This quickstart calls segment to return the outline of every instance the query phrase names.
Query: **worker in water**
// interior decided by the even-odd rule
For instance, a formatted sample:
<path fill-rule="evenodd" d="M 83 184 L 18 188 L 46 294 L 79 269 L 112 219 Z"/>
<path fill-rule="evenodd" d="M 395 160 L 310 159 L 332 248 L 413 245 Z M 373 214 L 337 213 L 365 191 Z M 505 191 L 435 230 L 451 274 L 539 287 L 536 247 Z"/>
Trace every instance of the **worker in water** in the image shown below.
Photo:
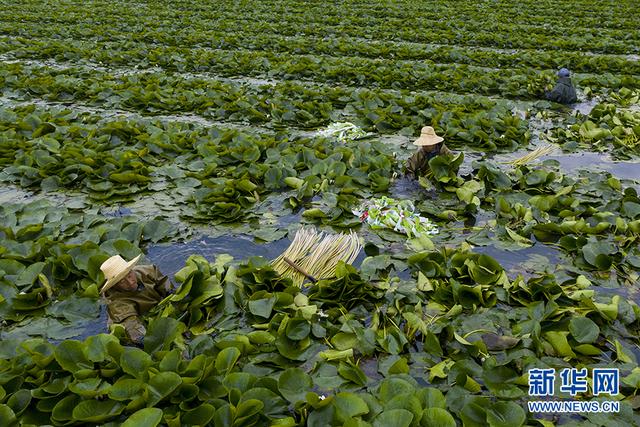
<path fill-rule="evenodd" d="M 553 89 L 546 93 L 547 100 L 564 104 L 571 104 L 577 102 L 577 97 L 576 92 L 570 77 L 570 71 L 566 68 L 562 68 L 557 72 L 558 81 Z"/>
<path fill-rule="evenodd" d="M 413 144 L 419 147 L 418 151 L 407 161 L 406 170 L 407 175 L 417 179 L 425 174 L 429 170 L 429 166 L 428 162 L 437 155 L 449 155 L 453 154 L 444 143 L 444 139 L 436 134 L 432 126 L 427 126 L 422 128 L 420 136 Z"/>
<path fill-rule="evenodd" d="M 153 265 L 136 265 L 142 255 L 139 255 L 127 263 L 120 255 L 115 255 L 105 261 L 100 268 L 106 280 L 100 292 L 106 297 L 110 323 L 119 323 L 123 325 L 131 341 L 140 346 L 147 331 L 140 317 L 156 305 L 172 291 L 171 283 L 167 276 L 162 275 L 158 268 Z"/>

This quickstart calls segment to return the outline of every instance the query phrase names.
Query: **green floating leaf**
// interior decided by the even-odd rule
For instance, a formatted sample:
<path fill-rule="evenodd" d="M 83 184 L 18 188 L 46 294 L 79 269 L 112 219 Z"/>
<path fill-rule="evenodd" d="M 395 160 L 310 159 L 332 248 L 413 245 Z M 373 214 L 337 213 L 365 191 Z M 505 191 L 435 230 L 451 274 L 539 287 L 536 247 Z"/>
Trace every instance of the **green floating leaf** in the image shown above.
<path fill-rule="evenodd" d="M 580 343 L 591 343 L 595 342 L 598 337 L 600 333 L 599 327 L 590 319 L 586 317 L 575 317 L 577 318 L 572 318 L 569 324 L 569 330 L 576 341 Z"/>
<path fill-rule="evenodd" d="M 73 410 L 72 414 L 74 421 L 93 422 L 101 422 L 106 421 L 120 414 L 124 410 L 125 406 L 119 402 L 110 400 L 103 401 L 91 400 L 84 400 L 77 405 Z"/>
<path fill-rule="evenodd" d="M 277 299 L 276 297 L 271 297 L 255 300 L 251 300 L 248 304 L 250 312 L 255 315 L 265 318 L 269 318 Z"/>
<path fill-rule="evenodd" d="M 60 343 L 54 352 L 54 356 L 62 368 L 72 373 L 85 369 L 93 369 L 93 363 L 88 358 L 85 352 L 85 345 L 79 341 L 73 340 L 67 340 Z"/>
<path fill-rule="evenodd" d="M 417 395 L 421 402 L 423 408 L 439 408 L 446 409 L 446 400 L 443 394 L 440 390 L 430 387 L 426 387 L 428 388 L 423 388 L 418 391 Z"/>
<path fill-rule="evenodd" d="M 181 421 L 183 425 L 194 425 L 203 426 L 208 424 L 214 416 L 216 411 L 215 407 L 210 404 L 205 403 L 197 407 L 182 414 Z"/>
<path fill-rule="evenodd" d="M 97 396 L 105 394 L 110 387 L 108 383 L 104 382 L 99 378 L 90 378 L 80 381 L 76 381 L 68 386 L 70 391 L 82 397 L 87 398 L 94 398 Z"/>
<path fill-rule="evenodd" d="M 11 408 L 5 404 L 0 404 L 0 425 L 5 426 L 11 426 L 17 423 L 17 419 L 15 414 Z"/>
<path fill-rule="evenodd" d="M 174 372 L 161 372 L 150 378 L 150 379 L 147 385 L 146 399 L 149 407 L 154 406 L 162 400 L 172 394 L 182 382 L 182 378 Z"/>
<path fill-rule="evenodd" d="M 155 427 L 161 422 L 163 414 L 162 410 L 158 408 L 146 408 L 139 410 L 130 416 L 122 425 L 122 427 Z"/>
<path fill-rule="evenodd" d="M 430 427 L 456 427 L 456 422 L 452 415 L 444 409 L 437 407 L 428 408 L 423 411 L 421 420 L 420 421 L 421 426 Z"/>
<path fill-rule="evenodd" d="M 167 317 L 161 317 L 151 321 L 144 339 L 144 348 L 146 352 L 152 354 L 158 351 L 170 349 L 171 345 L 175 343 L 179 340 L 186 329 L 185 325 L 181 322 L 173 318 Z"/>
<path fill-rule="evenodd" d="M 137 348 L 125 347 L 120 359 L 120 365 L 123 371 L 136 378 L 143 379 L 147 377 L 147 370 L 152 364 L 151 356 L 145 352 Z"/>
<path fill-rule="evenodd" d="M 86 344 L 88 359 L 93 362 L 101 362 L 111 358 L 110 349 L 121 348 L 119 341 L 115 336 L 106 334 L 98 334 L 87 338 L 85 342 Z"/>
<path fill-rule="evenodd" d="M 121 401 L 128 400 L 133 400 L 138 397 L 141 397 L 144 391 L 144 384 L 140 379 L 123 378 L 119 378 L 111 387 L 108 392 L 109 399 Z"/>
<path fill-rule="evenodd" d="M 339 419 L 345 421 L 350 418 L 360 416 L 368 413 L 369 409 L 368 406 L 363 399 L 355 394 L 346 392 L 342 392 L 335 395 L 333 403 L 336 410 L 336 414 Z"/>
<path fill-rule="evenodd" d="M 544 333 L 544 338 L 551 344 L 557 355 L 565 357 L 575 357 L 575 353 L 573 352 L 571 347 L 567 340 L 568 332 L 553 331 L 549 331 Z"/>
<path fill-rule="evenodd" d="M 287 337 L 292 340 L 301 340 L 307 337 L 311 331 L 311 327 L 310 323 L 306 320 L 301 318 L 294 318 L 289 320 L 286 326 L 285 331 Z"/>
<path fill-rule="evenodd" d="M 305 400 L 306 393 L 312 388 L 313 384 L 311 377 L 299 368 L 289 368 L 281 374 L 278 380 L 278 390 L 289 402 L 294 403 Z"/>
<path fill-rule="evenodd" d="M 390 426 L 399 427 L 409 427 L 413 421 L 414 415 L 410 411 L 403 409 L 392 409 L 383 412 L 376 417 L 372 423 L 374 427 L 386 427 Z"/>
<path fill-rule="evenodd" d="M 582 247 L 582 253 L 586 262 L 600 270 L 607 270 L 611 267 L 612 263 L 611 255 L 616 251 L 615 246 L 611 243 L 598 241 L 588 243 Z"/>
<path fill-rule="evenodd" d="M 487 411 L 487 421 L 490 427 L 519 427 L 525 424 L 526 416 L 525 410 L 519 405 L 513 402 L 497 402 L 490 407 Z"/>
<path fill-rule="evenodd" d="M 259 400 L 255 399 L 250 399 L 240 403 L 236 409 L 235 417 L 234 421 L 234 425 L 242 425 L 252 417 L 256 417 L 262 410 L 264 406 L 263 402 Z"/>
<path fill-rule="evenodd" d="M 173 228 L 169 222 L 162 220 L 151 220 L 144 225 L 142 238 L 149 240 L 153 242 L 157 242 L 165 239 L 173 234 Z"/>
<path fill-rule="evenodd" d="M 222 374 L 227 374 L 231 371 L 241 355 L 241 353 L 239 349 L 235 347 L 228 347 L 224 349 L 217 355 L 215 363 L 215 367 L 218 372 Z"/>

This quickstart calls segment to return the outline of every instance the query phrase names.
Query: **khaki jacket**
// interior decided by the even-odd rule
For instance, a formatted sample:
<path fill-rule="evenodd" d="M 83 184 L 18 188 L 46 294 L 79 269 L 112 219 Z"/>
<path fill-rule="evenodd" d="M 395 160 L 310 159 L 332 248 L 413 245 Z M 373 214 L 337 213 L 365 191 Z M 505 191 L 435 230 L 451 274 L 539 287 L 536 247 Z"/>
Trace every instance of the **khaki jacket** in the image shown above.
<path fill-rule="evenodd" d="M 112 288 L 105 292 L 110 322 L 117 323 L 121 323 L 124 327 L 132 341 L 137 343 L 141 343 L 146 331 L 145 327 L 140 318 L 141 315 L 147 312 L 161 301 L 171 291 L 171 283 L 167 276 L 163 275 L 155 265 L 141 265 L 133 268 L 137 278 L 138 286 L 138 290 L 132 291 L 123 291 L 118 289 Z"/>
<path fill-rule="evenodd" d="M 429 170 L 429 165 L 428 163 L 430 159 L 438 155 L 453 155 L 452 151 L 448 149 L 443 142 L 438 153 L 436 154 L 426 153 L 420 148 L 412 157 L 407 160 L 406 171 L 407 176 L 417 179 L 421 176 L 424 176 Z"/>

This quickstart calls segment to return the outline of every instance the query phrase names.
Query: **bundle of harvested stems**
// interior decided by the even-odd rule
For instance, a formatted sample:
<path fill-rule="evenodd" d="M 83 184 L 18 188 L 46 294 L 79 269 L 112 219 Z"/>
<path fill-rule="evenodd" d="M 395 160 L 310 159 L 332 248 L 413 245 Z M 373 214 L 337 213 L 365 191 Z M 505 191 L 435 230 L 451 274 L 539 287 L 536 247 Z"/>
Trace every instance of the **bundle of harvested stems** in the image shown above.
<path fill-rule="evenodd" d="M 272 263 L 273 268 L 284 277 L 290 277 L 296 286 L 301 286 L 306 278 L 313 282 L 319 280 L 334 277 L 337 264 L 340 260 L 350 264 L 355 261 L 362 247 L 356 233 L 352 231 L 348 234 L 341 233 L 336 235 L 326 234 L 322 232 L 318 233 L 314 228 L 303 229 L 297 231 L 291 244 L 282 255 L 275 259 Z"/>
<path fill-rule="evenodd" d="M 549 154 L 556 150 L 556 146 L 549 144 L 547 144 L 536 149 L 518 158 L 508 162 L 505 162 L 506 164 L 510 164 L 514 166 L 520 166 L 525 165 L 531 163 L 539 158 Z"/>

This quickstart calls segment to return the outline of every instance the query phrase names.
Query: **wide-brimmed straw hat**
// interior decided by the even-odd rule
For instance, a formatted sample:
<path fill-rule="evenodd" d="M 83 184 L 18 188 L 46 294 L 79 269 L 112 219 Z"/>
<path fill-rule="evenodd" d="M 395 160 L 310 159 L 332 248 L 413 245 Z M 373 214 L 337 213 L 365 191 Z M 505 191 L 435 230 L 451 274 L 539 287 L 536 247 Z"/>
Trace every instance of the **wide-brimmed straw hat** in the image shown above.
<path fill-rule="evenodd" d="M 115 255 L 106 260 L 100 267 L 105 277 L 106 281 L 102 287 L 101 293 L 105 292 L 109 289 L 114 286 L 126 276 L 133 268 L 142 256 L 140 254 L 127 263 L 120 255 Z"/>
<path fill-rule="evenodd" d="M 421 134 L 419 138 L 412 143 L 417 146 L 426 146 L 435 145 L 443 141 L 444 139 L 436 134 L 434 128 L 430 126 L 426 126 L 421 129 Z"/>

